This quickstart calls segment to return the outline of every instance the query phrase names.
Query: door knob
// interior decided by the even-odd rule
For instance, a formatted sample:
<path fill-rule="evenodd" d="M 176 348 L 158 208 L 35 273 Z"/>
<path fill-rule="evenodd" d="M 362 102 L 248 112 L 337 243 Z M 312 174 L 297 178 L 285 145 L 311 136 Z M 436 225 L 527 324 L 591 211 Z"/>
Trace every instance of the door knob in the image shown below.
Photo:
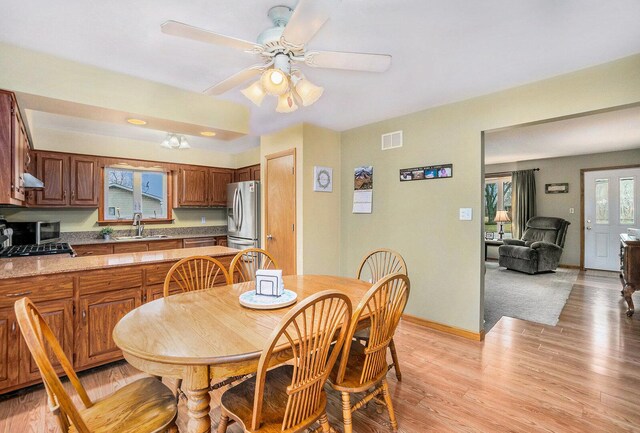
<path fill-rule="evenodd" d="M 272 240 L 273 238 L 274 237 L 270 234 L 267 234 L 266 237 L 267 240 Z"/>

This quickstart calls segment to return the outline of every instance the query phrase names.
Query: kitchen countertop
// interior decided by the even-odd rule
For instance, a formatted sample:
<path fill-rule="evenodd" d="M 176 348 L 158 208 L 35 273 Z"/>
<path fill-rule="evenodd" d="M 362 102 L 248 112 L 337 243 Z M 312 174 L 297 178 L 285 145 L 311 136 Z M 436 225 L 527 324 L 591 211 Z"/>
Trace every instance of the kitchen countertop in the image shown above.
<path fill-rule="evenodd" d="M 7 258 L 0 259 L 0 280 L 13 278 L 17 278 L 55 274 L 100 269 L 176 261 L 189 256 L 202 255 L 214 257 L 234 255 L 240 250 L 221 246 L 212 246 L 195 248 L 164 250 L 160 251 L 113 254 L 98 256 L 74 257 L 67 255 L 38 256 Z"/>
<path fill-rule="evenodd" d="M 201 234 L 169 235 L 165 237 L 153 238 L 132 239 L 122 240 L 116 240 L 112 238 L 108 240 L 98 238 L 90 239 L 72 240 L 67 242 L 72 246 L 104 244 L 111 244 L 135 242 L 149 242 L 165 240 L 182 239 L 204 238 L 217 237 L 227 237 L 226 233 L 224 234 Z"/>

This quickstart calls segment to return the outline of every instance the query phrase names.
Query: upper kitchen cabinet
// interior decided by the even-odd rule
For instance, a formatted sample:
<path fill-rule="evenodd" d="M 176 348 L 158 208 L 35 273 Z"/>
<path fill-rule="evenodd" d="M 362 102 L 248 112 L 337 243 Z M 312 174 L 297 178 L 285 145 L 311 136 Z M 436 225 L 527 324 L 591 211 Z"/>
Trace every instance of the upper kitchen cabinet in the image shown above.
<path fill-rule="evenodd" d="M 234 172 L 234 182 L 252 181 L 250 180 L 259 181 L 260 179 L 260 163 L 255 165 L 249 166 L 237 169 Z"/>
<path fill-rule="evenodd" d="M 71 176 L 70 181 L 70 192 L 71 190 L 70 203 L 71 206 L 86 206 L 97 207 L 99 204 L 99 194 L 100 190 L 99 179 L 99 167 L 97 158 L 72 155 L 70 158 Z"/>
<path fill-rule="evenodd" d="M 260 181 L 261 168 L 260 164 L 259 164 L 249 167 L 251 174 L 251 179 L 249 180 Z"/>
<path fill-rule="evenodd" d="M 28 171 L 31 156 L 29 143 L 26 129 L 21 117 L 15 97 L 12 93 L 0 90 L 0 204 L 23 205 L 26 198 L 26 194 L 24 186 L 24 173 Z"/>
<path fill-rule="evenodd" d="M 233 181 L 233 171 L 228 169 L 223 169 L 213 168 L 209 170 L 209 191 L 210 195 L 209 202 L 210 206 L 226 206 L 227 202 L 227 184 L 232 183 Z"/>
<path fill-rule="evenodd" d="M 207 207 L 209 202 L 208 185 L 209 172 L 207 168 L 203 167 L 185 167 L 179 169 L 178 178 L 178 184 L 177 205 L 181 206 Z"/>
<path fill-rule="evenodd" d="M 44 182 L 44 189 L 36 193 L 35 206 L 68 207 L 97 207 L 99 203 L 99 171 L 97 158 L 52 152 L 37 152 L 36 156 L 37 168 L 37 177 Z"/>

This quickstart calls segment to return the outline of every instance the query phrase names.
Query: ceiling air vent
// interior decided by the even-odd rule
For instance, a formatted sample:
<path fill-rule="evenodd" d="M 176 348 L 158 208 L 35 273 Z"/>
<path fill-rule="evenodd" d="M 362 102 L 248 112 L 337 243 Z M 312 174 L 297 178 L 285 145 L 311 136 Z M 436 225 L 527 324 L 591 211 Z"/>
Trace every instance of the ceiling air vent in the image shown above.
<path fill-rule="evenodd" d="M 382 143 L 381 150 L 387 150 L 402 147 L 403 143 L 403 131 L 402 130 L 393 132 L 390 133 L 382 134 L 381 139 Z"/>

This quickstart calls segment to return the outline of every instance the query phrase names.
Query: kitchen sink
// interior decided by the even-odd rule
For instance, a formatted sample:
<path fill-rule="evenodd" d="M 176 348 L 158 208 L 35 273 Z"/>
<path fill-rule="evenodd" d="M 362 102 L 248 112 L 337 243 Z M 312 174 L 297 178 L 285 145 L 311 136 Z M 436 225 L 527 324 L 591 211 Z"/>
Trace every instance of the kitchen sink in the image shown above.
<path fill-rule="evenodd" d="M 114 240 L 119 241 L 144 240 L 145 239 L 161 239 L 166 238 L 169 236 L 167 235 L 151 235 L 149 236 L 126 236 L 114 237 Z"/>

